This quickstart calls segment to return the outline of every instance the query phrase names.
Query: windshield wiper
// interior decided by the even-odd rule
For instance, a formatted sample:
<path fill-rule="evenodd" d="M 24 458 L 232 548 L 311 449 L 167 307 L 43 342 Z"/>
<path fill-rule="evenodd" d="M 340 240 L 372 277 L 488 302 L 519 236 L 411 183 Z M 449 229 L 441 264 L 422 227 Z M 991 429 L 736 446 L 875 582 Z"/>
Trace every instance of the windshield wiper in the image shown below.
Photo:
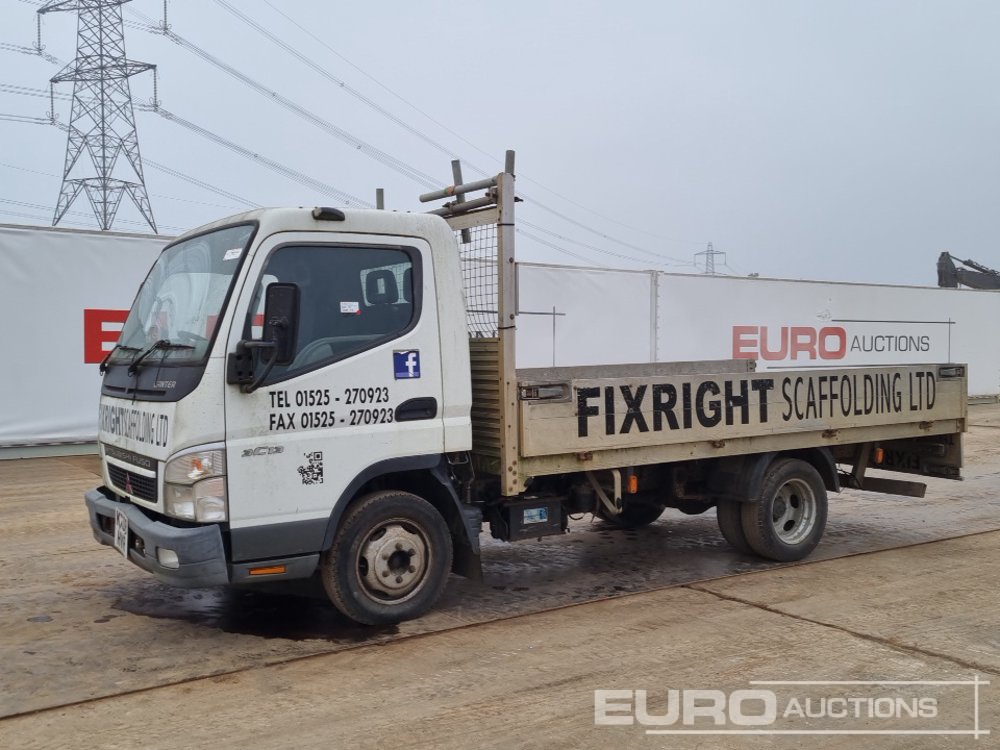
<path fill-rule="evenodd" d="M 137 352 L 141 350 L 137 347 L 119 344 L 116 344 L 106 355 L 99 365 L 99 372 L 102 376 L 108 369 L 108 364 L 110 359 L 117 350 Z"/>
<path fill-rule="evenodd" d="M 193 345 L 171 343 L 169 339 L 160 339 L 141 352 L 138 356 L 133 359 L 128 369 L 128 375 L 135 375 L 138 371 L 140 366 L 147 357 L 155 351 L 159 351 L 190 349 L 195 349 Z"/>

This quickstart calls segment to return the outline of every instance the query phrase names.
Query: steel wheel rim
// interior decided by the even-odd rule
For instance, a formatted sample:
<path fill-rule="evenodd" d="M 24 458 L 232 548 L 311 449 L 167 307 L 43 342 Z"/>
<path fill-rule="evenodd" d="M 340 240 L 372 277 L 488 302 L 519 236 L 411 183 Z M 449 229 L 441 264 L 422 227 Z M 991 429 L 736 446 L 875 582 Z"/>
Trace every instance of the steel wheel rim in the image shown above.
<path fill-rule="evenodd" d="M 367 597 L 381 604 L 399 604 L 412 598 L 423 588 L 432 559 L 428 533 L 423 527 L 409 519 L 396 518 L 378 523 L 365 536 L 358 550 L 356 568 L 361 587 Z"/>
<path fill-rule="evenodd" d="M 801 543 L 810 536 L 816 524 L 817 514 L 817 502 L 815 493 L 809 483 L 800 479 L 789 479 L 776 491 L 771 504 L 771 521 L 776 536 L 785 544 L 796 545 Z"/>

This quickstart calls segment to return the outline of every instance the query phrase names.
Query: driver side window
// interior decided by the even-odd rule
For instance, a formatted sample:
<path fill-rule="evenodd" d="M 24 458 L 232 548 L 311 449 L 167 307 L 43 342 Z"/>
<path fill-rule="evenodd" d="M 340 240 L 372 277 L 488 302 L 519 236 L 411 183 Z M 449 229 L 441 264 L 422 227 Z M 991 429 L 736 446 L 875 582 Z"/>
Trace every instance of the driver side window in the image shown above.
<path fill-rule="evenodd" d="M 419 316 L 418 285 L 414 285 L 415 267 L 419 278 L 419 257 L 416 250 L 404 248 L 324 246 L 287 246 L 277 249 L 268 259 L 247 325 L 255 338 L 259 337 L 263 319 L 264 289 L 272 282 L 292 282 L 300 287 L 299 324 L 295 358 L 289 366 L 274 368 L 267 382 L 272 383 L 352 355 L 401 335 L 414 326 Z"/>

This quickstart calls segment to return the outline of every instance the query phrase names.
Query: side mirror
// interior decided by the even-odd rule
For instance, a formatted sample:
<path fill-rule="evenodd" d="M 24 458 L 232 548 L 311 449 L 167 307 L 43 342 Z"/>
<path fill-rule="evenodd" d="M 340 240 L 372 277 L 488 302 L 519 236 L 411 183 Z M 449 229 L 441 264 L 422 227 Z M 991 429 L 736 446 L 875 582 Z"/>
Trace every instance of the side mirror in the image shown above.
<path fill-rule="evenodd" d="M 293 283 L 271 283 L 266 292 L 262 340 L 245 340 L 238 343 L 235 352 L 229 355 L 227 363 L 227 383 L 238 384 L 244 393 L 253 392 L 263 383 L 275 365 L 288 365 L 293 361 L 296 353 L 300 294 L 298 285 Z"/>
<path fill-rule="evenodd" d="M 273 364 L 288 365 L 293 361 L 296 351 L 300 291 L 298 285 L 293 283 L 271 283 L 266 290 L 263 335 L 263 342 L 274 342 L 276 351 Z"/>

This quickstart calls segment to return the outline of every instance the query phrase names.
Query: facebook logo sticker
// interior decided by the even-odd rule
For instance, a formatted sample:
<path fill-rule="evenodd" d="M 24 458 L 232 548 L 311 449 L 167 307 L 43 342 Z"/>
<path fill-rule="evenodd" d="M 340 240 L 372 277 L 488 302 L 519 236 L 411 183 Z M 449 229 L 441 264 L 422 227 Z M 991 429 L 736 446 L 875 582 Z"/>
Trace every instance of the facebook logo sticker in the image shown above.
<path fill-rule="evenodd" d="M 420 378 L 420 363 L 419 350 L 408 350 L 400 351 L 398 350 L 393 352 L 395 379 L 413 379 Z"/>

